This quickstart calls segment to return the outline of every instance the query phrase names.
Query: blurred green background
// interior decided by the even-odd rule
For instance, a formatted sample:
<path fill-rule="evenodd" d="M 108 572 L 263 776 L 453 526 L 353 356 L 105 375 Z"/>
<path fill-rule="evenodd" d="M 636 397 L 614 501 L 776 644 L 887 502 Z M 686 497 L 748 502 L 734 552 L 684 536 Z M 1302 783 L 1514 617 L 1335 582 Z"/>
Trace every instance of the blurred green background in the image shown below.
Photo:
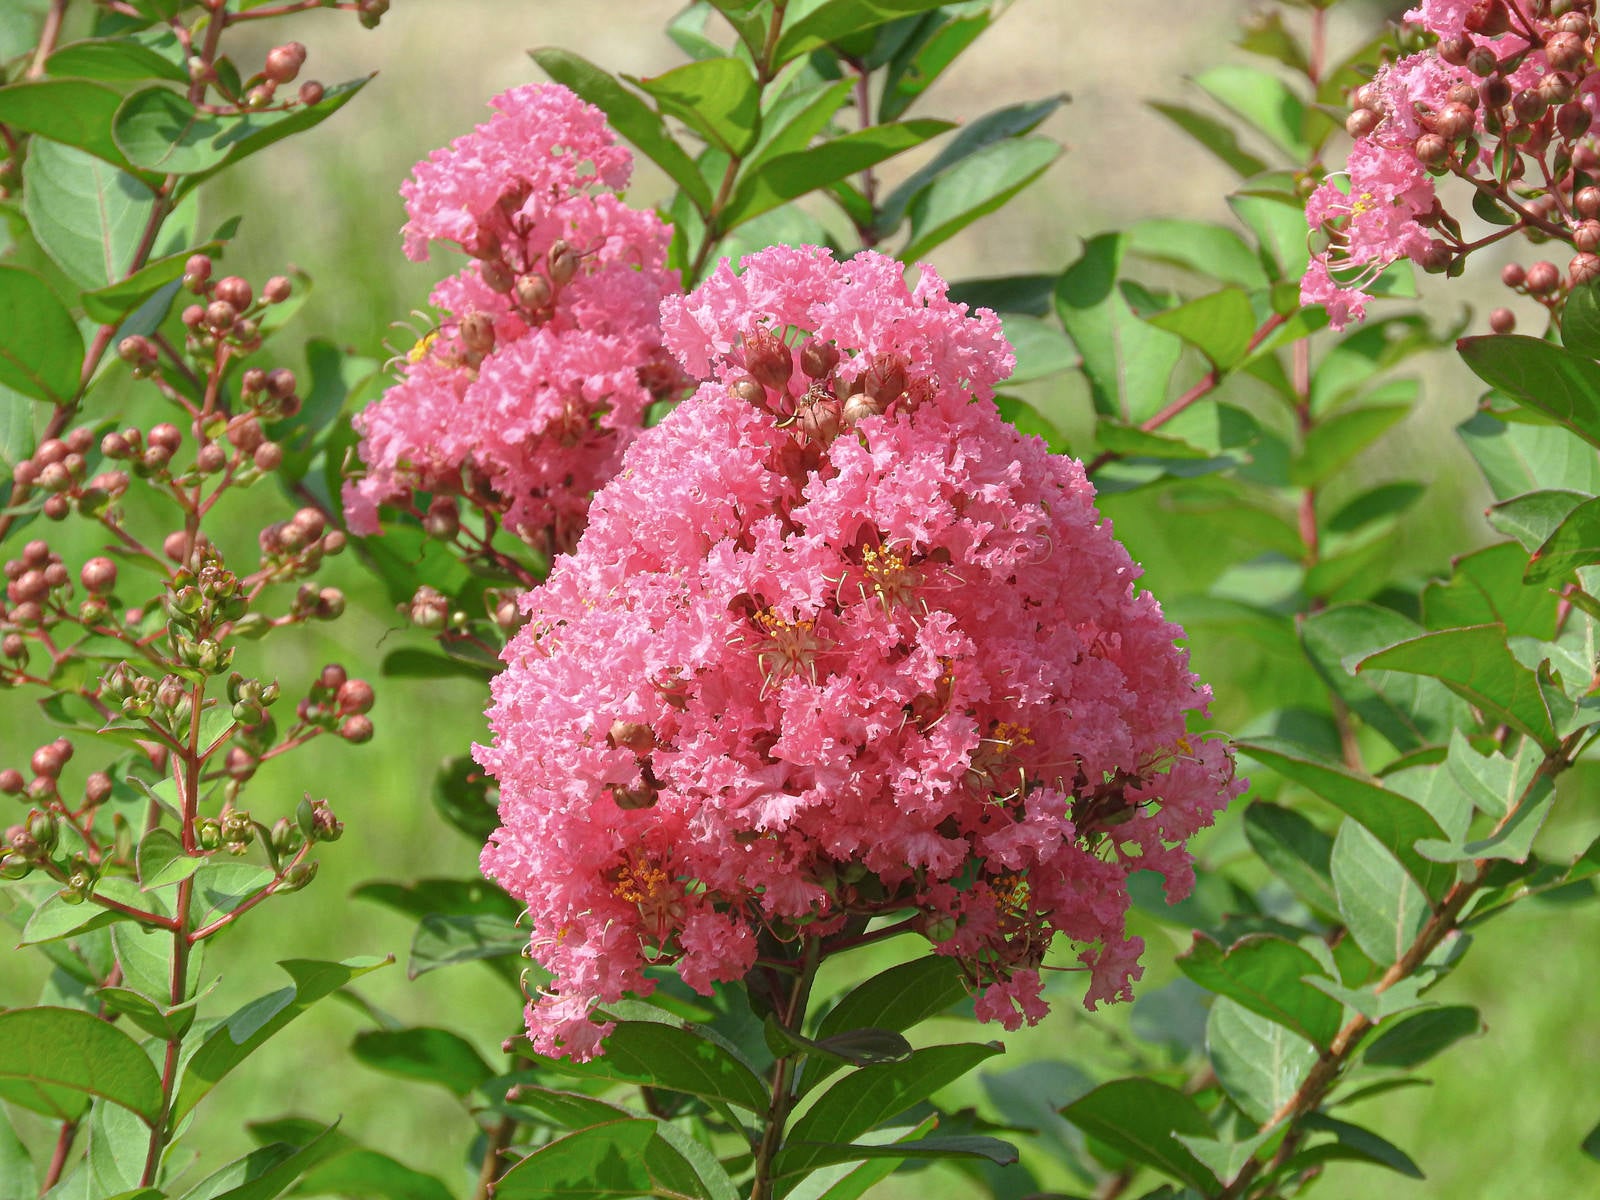
<path fill-rule="evenodd" d="M 376 33 L 361 32 L 351 14 L 320 12 L 270 27 L 310 47 L 305 76 L 331 83 L 376 69 L 378 77 L 350 107 L 319 129 L 255 159 L 210 190 L 204 227 L 238 211 L 247 215 L 227 265 L 257 282 L 293 263 L 311 272 L 317 287 L 293 330 L 272 345 L 272 364 L 304 368 L 298 344 L 316 335 L 380 357 L 393 323 L 424 304 L 429 286 L 456 263 L 409 264 L 400 254 L 398 185 L 414 161 L 481 120 L 495 91 L 539 76 L 525 49 L 557 43 L 620 72 L 651 74 L 681 59 L 660 28 L 679 10 L 679 0 L 399 0 Z M 1044 127 L 1070 150 L 1036 187 L 939 250 L 936 263 L 947 279 L 1061 269 L 1076 253 L 1079 238 L 1155 213 L 1226 220 L 1231 174 L 1145 107 L 1146 99 L 1186 97 L 1185 74 L 1241 55 L 1229 46 L 1251 3 L 1129 5 L 1105 0 L 1016 0 L 1010 11 L 923 100 L 922 113 L 957 118 L 1064 90 L 1074 99 Z M 1372 1168 L 1338 1165 L 1315 1191 L 1330 1200 L 1366 1198 L 1550 1197 L 1600 1194 L 1600 1169 L 1577 1146 L 1600 1114 L 1592 1067 L 1600 1058 L 1600 912 L 1528 908 L 1490 925 L 1439 999 L 1479 1005 L 1490 1029 L 1436 1062 L 1432 1086 L 1371 1100 L 1351 1115 L 1408 1150 L 1430 1177 L 1416 1185 Z M 470 965 L 408 981 L 403 967 L 411 926 L 383 909 L 348 898 L 360 881 L 473 874 L 476 850 L 437 818 L 426 794 L 437 764 L 483 735 L 481 687 L 452 681 L 383 683 L 369 746 L 317 745 L 265 767 L 248 792 L 250 808 L 269 821 L 307 791 L 329 799 L 348 827 L 310 890 L 279 900 L 214 946 L 209 963 L 223 972 L 216 1008 L 281 986 L 274 959 L 394 953 L 401 963 L 360 982 L 361 992 L 407 1024 L 442 1024 L 471 1036 L 494 1063 L 500 1040 L 520 1027 L 520 1003 L 490 970 Z M 344 1130 L 469 1193 L 462 1164 L 471 1127 L 444 1091 L 399 1085 L 352 1062 L 343 1048 L 369 1020 L 352 1008 L 326 1003 L 248 1062 L 200 1110 L 198 1130 L 183 1146 L 203 1156 L 193 1178 L 249 1146 L 241 1122 L 294 1113 L 344 1121 Z M 1421 578 L 1446 568 L 1450 555 L 1489 540 L 1475 470 L 1449 430 L 1472 409 L 1478 389 L 1450 355 L 1425 361 L 1424 402 L 1365 459 L 1365 484 L 1404 474 L 1432 481 L 1434 494 L 1409 517 L 1401 573 Z M 370 676 L 381 653 L 414 640 L 352 561 L 339 561 L 322 581 L 347 588 L 351 613 L 340 623 L 273 642 L 268 665 L 290 692 L 328 660 Z M 1158 597 L 1203 591 L 1224 563 L 1146 494 L 1106 504 Z M 1090 1073 L 1127 1068 L 1129 1011 L 1086 1014 L 1065 996 L 1042 1027 L 1011 1037 L 997 1073 L 1034 1060 L 1062 1060 Z M 1264 706 L 1273 664 L 1223 637 L 1191 645 L 1195 666 L 1214 687 L 1223 728 Z M 1590 771 L 1566 779 L 1566 817 L 1547 833 L 1548 848 L 1578 850 L 1600 830 Z M 23 762 L 42 734 L 21 694 L 0 701 L 0 765 Z M 1441 321 L 1457 315 L 1465 298 L 1496 305 L 1495 263 L 1475 259 L 1466 282 L 1443 296 L 1425 280 L 1425 300 Z M 965 1196 L 972 1186 L 944 1168 L 894 1176 L 873 1194 L 882 1198 Z M 32 954 L 0 955 L 0 1004 L 34 1003 L 41 977 Z M 1185 937 L 1141 919 L 1149 945 L 1145 992 L 1169 983 Z M 1405 5 L 1344 4 L 1334 16 L 1334 55 Z M 1054 412 L 1083 411 L 1082 388 L 1064 379 L 1035 386 L 1029 398 Z M 645 165 L 630 198 L 642 206 L 665 195 L 665 181 Z M 1207 854 L 1225 858 L 1240 841 L 1227 820 L 1206 840 Z M 1028 1154 L 1047 1186 L 1073 1186 L 1045 1154 Z M 231 52 L 248 71 L 271 44 L 240 39 Z M 952 1099 L 985 1104 L 976 1081 Z M 238 537 L 254 536 L 241 510 Z"/>

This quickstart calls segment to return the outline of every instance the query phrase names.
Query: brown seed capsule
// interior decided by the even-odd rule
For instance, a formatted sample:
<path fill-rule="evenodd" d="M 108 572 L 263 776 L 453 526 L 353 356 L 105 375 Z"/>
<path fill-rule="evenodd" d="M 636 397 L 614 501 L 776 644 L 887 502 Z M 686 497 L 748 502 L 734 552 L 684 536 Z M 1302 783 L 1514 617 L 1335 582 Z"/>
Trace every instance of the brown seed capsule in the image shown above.
<path fill-rule="evenodd" d="M 424 530 L 430 536 L 446 541 L 454 538 L 460 529 L 459 509 L 455 499 L 449 496 L 440 495 L 433 498 L 423 519 Z"/>
<path fill-rule="evenodd" d="M 558 288 L 569 282 L 576 274 L 580 261 L 578 253 L 563 240 L 557 240 L 551 247 L 547 257 L 550 280 Z"/>
<path fill-rule="evenodd" d="M 1555 265 L 1547 261 L 1538 261 L 1526 269 L 1526 288 L 1532 295 L 1545 295 L 1555 290 L 1561 283 L 1561 273 Z"/>
<path fill-rule="evenodd" d="M 515 284 L 515 294 L 518 304 L 527 311 L 535 313 L 545 309 L 550 305 L 553 294 L 549 281 L 541 274 L 530 273 L 518 279 Z"/>

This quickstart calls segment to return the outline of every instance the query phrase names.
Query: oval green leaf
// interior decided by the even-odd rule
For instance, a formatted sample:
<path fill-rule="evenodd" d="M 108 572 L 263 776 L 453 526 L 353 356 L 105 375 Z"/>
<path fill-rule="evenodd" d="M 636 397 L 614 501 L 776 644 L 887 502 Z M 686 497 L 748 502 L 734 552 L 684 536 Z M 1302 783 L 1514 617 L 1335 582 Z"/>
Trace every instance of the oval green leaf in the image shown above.
<path fill-rule="evenodd" d="M 0 266 L 0 383 L 34 398 L 60 404 L 69 402 L 77 392 L 84 351 L 81 335 L 69 311 L 40 277 L 18 267 Z"/>
<path fill-rule="evenodd" d="M 149 1124 L 160 1118 L 162 1104 L 161 1079 L 146 1053 L 125 1032 L 85 1011 L 41 1006 L 0 1013 L 0 1097 L 61 1120 L 77 1120 L 88 1108 L 92 1097 L 99 1097 L 135 1112 Z"/>

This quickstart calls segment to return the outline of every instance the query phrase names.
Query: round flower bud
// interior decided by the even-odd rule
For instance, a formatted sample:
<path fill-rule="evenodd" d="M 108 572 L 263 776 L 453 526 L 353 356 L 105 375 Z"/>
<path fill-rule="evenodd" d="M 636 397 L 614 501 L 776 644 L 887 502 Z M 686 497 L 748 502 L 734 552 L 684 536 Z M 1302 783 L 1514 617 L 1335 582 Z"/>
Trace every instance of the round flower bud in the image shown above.
<path fill-rule="evenodd" d="M 297 42 L 291 42 L 276 47 L 269 52 L 265 61 L 263 74 L 275 84 L 285 84 L 294 81 L 306 59 L 307 53 L 305 46 Z"/>
<path fill-rule="evenodd" d="M 68 584 L 70 576 L 65 566 L 59 562 L 53 562 L 44 568 L 43 572 L 46 584 L 52 590 L 64 587 Z"/>
<path fill-rule="evenodd" d="M 293 371 L 287 368 L 277 368 L 268 373 L 266 380 L 266 391 L 276 399 L 285 399 L 293 395 L 296 389 L 296 377 Z"/>
<path fill-rule="evenodd" d="M 210 475 L 221 471 L 226 465 L 227 457 L 226 453 L 220 445 L 214 442 L 207 442 L 196 454 L 196 467 L 203 474 Z"/>
<path fill-rule="evenodd" d="M 1381 122 L 1381 115 L 1372 109 L 1364 107 L 1358 107 L 1353 110 L 1346 119 L 1346 129 L 1351 137 L 1357 139 L 1364 137 L 1373 132 Z"/>
<path fill-rule="evenodd" d="M 309 506 L 302 508 L 295 513 L 290 523 L 297 528 L 304 542 L 314 541 L 321 536 L 326 526 L 326 518 L 320 510 Z"/>
<path fill-rule="evenodd" d="M 498 294 L 504 294 L 512 291 L 517 282 L 517 278 L 506 265 L 494 259 L 479 263 L 480 276 L 487 287 Z"/>
<path fill-rule="evenodd" d="M 817 338 L 809 338 L 802 344 L 800 356 L 801 369 L 806 376 L 812 379 L 821 381 L 829 377 L 839 362 L 840 354 L 838 347 L 831 343 Z"/>
<path fill-rule="evenodd" d="M 784 391 L 793 371 L 793 360 L 789 349 L 778 335 L 764 329 L 759 329 L 745 335 L 743 347 L 744 364 L 747 371 L 759 384 L 780 392 Z"/>
<path fill-rule="evenodd" d="M 619 720 L 614 722 L 608 734 L 608 741 L 614 746 L 626 748 L 641 757 L 648 754 L 655 749 L 656 741 L 653 731 L 649 725 L 637 722 Z"/>
<path fill-rule="evenodd" d="M 182 445 L 182 433 L 176 425 L 164 422 L 151 428 L 148 434 L 148 444 L 153 447 L 158 447 L 165 450 L 170 454 L 176 452 Z"/>
<path fill-rule="evenodd" d="M 486 355 L 494 351 L 496 340 L 493 317 L 481 312 L 471 312 L 459 321 L 458 331 L 462 343 L 471 354 Z"/>
<path fill-rule="evenodd" d="M 1568 271 L 1571 285 L 1575 287 L 1589 283 L 1600 277 L 1600 256 L 1590 253 L 1580 253 L 1570 261 Z"/>
<path fill-rule="evenodd" d="M 24 776 L 16 768 L 7 768 L 0 771 L 0 794 L 16 796 L 24 791 L 26 784 Z"/>
<path fill-rule="evenodd" d="M 308 80 L 302 84 L 298 91 L 298 99 L 301 104 L 309 106 L 319 104 L 324 97 L 325 89 L 323 84 L 314 80 Z"/>
<path fill-rule="evenodd" d="M 18 633 L 8 633 L 0 641 L 0 654 L 9 659 L 19 661 L 25 659 L 28 653 L 26 642 Z"/>
<path fill-rule="evenodd" d="M 1437 133 L 1425 133 L 1416 140 L 1414 151 L 1417 160 L 1427 166 L 1437 166 L 1447 162 L 1450 154 L 1450 140 L 1444 135 Z"/>
<path fill-rule="evenodd" d="M 321 588 L 318 594 L 315 611 L 317 619 L 328 620 L 338 619 L 345 611 L 346 601 L 344 594 L 340 589 L 332 587 Z"/>
<path fill-rule="evenodd" d="M 1525 124 L 1537 121 L 1547 110 L 1549 106 L 1547 100 L 1537 89 L 1529 88 L 1516 92 L 1512 100 L 1512 110 L 1517 119 Z"/>
<path fill-rule="evenodd" d="M 230 421 L 226 429 L 226 436 L 231 444 L 242 454 L 251 454 L 264 442 L 265 436 L 259 421 L 254 415 L 245 414 Z"/>
<path fill-rule="evenodd" d="M 744 376 L 735 380 L 729 384 L 729 390 L 732 395 L 745 402 L 763 408 L 767 407 L 767 390 L 754 379 L 748 376 Z"/>
<path fill-rule="evenodd" d="M 198 304 L 190 304 L 184 308 L 181 314 L 181 322 L 191 330 L 197 330 L 205 322 L 206 308 Z"/>
<path fill-rule="evenodd" d="M 168 534 L 163 541 L 163 552 L 168 559 L 174 562 L 182 562 L 187 559 L 190 545 L 188 536 L 185 531 L 179 530 Z"/>
<path fill-rule="evenodd" d="M 1600 252 L 1600 221 L 1591 218 L 1583 221 L 1574 233 L 1574 243 L 1577 249 L 1583 252 L 1592 253 Z"/>
<path fill-rule="evenodd" d="M 1472 40 L 1463 34 L 1441 39 L 1437 46 L 1437 53 L 1444 62 L 1454 66 L 1465 66 L 1474 48 Z"/>
<path fill-rule="evenodd" d="M 41 467 L 59 463 L 64 460 L 69 451 L 64 440 L 57 438 L 48 438 L 39 444 L 34 453 L 34 459 Z"/>
<path fill-rule="evenodd" d="M 1561 279 L 1560 271 L 1554 264 L 1547 261 L 1540 261 L 1531 265 L 1526 271 L 1526 288 L 1532 295 L 1545 295 L 1551 293 L 1560 285 Z"/>
<path fill-rule="evenodd" d="M 229 304 L 236 310 L 242 312 L 250 307 L 254 299 L 251 285 L 240 276 L 227 276 L 218 281 L 213 292 L 214 301 L 219 301 Z"/>
<path fill-rule="evenodd" d="M 122 338 L 118 344 L 118 355 L 124 361 L 134 366 L 143 366 L 155 362 L 158 351 L 148 338 L 138 335 Z"/>
<path fill-rule="evenodd" d="M 357 9 L 359 21 L 363 28 L 372 29 L 378 26 L 382 17 L 389 9 L 390 0 L 358 0 Z"/>
<path fill-rule="evenodd" d="M 26 543 L 22 549 L 21 560 L 25 566 L 37 568 L 45 566 L 52 561 L 53 556 L 48 542 L 41 539 L 33 539 Z"/>
<path fill-rule="evenodd" d="M 1538 84 L 1538 90 L 1541 97 L 1550 107 L 1556 107 L 1571 99 L 1574 91 L 1574 82 L 1571 76 L 1559 71 L 1545 76 Z"/>
<path fill-rule="evenodd" d="M 65 439 L 69 452 L 81 455 L 87 454 L 95 442 L 95 433 L 89 426 L 80 426 L 75 428 L 67 434 Z"/>
<path fill-rule="evenodd" d="M 366 680 L 352 679 L 347 681 L 339 687 L 336 696 L 336 704 L 340 712 L 348 714 L 362 714 L 370 711 L 375 701 L 375 695 L 372 686 Z"/>
<path fill-rule="evenodd" d="M 541 274 L 535 272 L 524 275 L 516 280 L 514 288 L 516 300 L 521 307 L 531 313 L 537 313 L 545 309 L 550 305 L 553 295 L 549 281 Z"/>
<path fill-rule="evenodd" d="M 433 498 L 423 519 L 423 528 L 429 536 L 443 540 L 453 539 L 460 530 L 459 510 L 455 498 L 440 495 Z"/>
<path fill-rule="evenodd" d="M 1580 102 L 1570 102 L 1562 105 L 1556 114 L 1556 129 L 1563 139 L 1570 141 L 1582 136 L 1589 130 L 1593 120 L 1592 113 Z"/>
<path fill-rule="evenodd" d="M 255 450 L 252 456 L 252 460 L 256 468 L 263 472 L 269 472 L 275 470 L 281 465 L 283 458 L 282 448 L 277 443 L 269 441 L 263 441 Z"/>
<path fill-rule="evenodd" d="M 406 610 L 412 623 L 423 629 L 430 630 L 438 630 L 443 628 L 449 612 L 448 599 L 435 589 L 426 584 L 418 588 Z"/>
<path fill-rule="evenodd" d="M 345 718 L 338 727 L 338 735 L 343 739 L 354 744 L 363 744 L 372 738 L 374 731 L 373 723 L 367 716 L 357 714 Z"/>
<path fill-rule="evenodd" d="M 80 581 L 85 589 L 91 593 L 99 595 L 109 593 L 115 586 L 118 569 L 116 563 L 108 557 L 96 556 L 85 562 L 80 572 Z"/>
<path fill-rule="evenodd" d="M 69 487 L 72 481 L 69 472 L 59 461 L 45 465 L 39 472 L 37 482 L 42 489 L 52 493 L 59 492 Z M 63 497 L 52 497 L 61 499 L 64 506 L 67 500 Z"/>
<path fill-rule="evenodd" d="M 1490 328 L 1495 334 L 1508 334 L 1514 331 L 1516 322 L 1515 315 L 1509 308 L 1497 308 L 1491 312 L 1488 319 Z"/>
<path fill-rule="evenodd" d="M 292 283 L 290 279 L 284 276 L 272 276 L 263 287 L 262 298 L 268 304 L 280 304 L 287 300 L 292 293 Z"/>
<path fill-rule="evenodd" d="M 1547 62 L 1552 69 L 1559 72 L 1574 71 L 1586 62 L 1588 54 L 1584 38 L 1572 32 L 1557 32 L 1546 40 L 1544 47 Z"/>
<path fill-rule="evenodd" d="M 1472 73 L 1481 77 L 1487 77 L 1493 75 L 1498 67 L 1498 59 L 1493 50 L 1485 46 L 1476 46 L 1466 56 L 1464 64 Z"/>
<path fill-rule="evenodd" d="M 1476 125 L 1476 114 L 1472 107 L 1452 100 L 1442 108 L 1435 121 L 1437 133 L 1453 141 L 1457 141 L 1471 134 Z"/>
<path fill-rule="evenodd" d="M 263 109 L 270 105 L 274 95 L 275 85 L 269 82 L 253 87 L 246 93 L 244 105 L 247 109 L 258 110 Z"/>
<path fill-rule="evenodd" d="M 1501 281 L 1507 288 L 1518 289 L 1523 287 L 1526 282 L 1526 270 L 1518 263 L 1508 263 L 1501 269 Z"/>
<path fill-rule="evenodd" d="M 217 332 L 225 332 L 231 329 L 238 316 L 237 309 L 231 303 L 221 300 L 213 300 L 205 309 L 204 322 L 209 328 Z"/>
<path fill-rule="evenodd" d="M 20 488 L 30 487 L 37 480 L 40 470 L 39 466 L 31 459 L 22 459 L 13 467 L 12 478 L 16 486 Z"/>
<path fill-rule="evenodd" d="M 63 753 L 62 743 L 54 742 L 35 749 L 30 759 L 30 766 L 35 775 L 53 778 L 57 776 L 70 756 L 70 744 L 66 748 L 67 752 Z"/>
<path fill-rule="evenodd" d="M 1493 76 L 1480 85 L 1479 92 L 1483 104 L 1490 108 L 1500 108 L 1511 102 L 1512 90 L 1510 83 L 1503 76 Z"/>
<path fill-rule="evenodd" d="M 580 262 L 580 258 L 577 252 L 563 240 L 558 239 L 550 248 L 547 259 L 549 274 L 552 283 L 559 288 L 570 282 L 577 272 Z"/>
<path fill-rule="evenodd" d="M 93 771 L 86 777 L 84 794 L 86 802 L 91 805 L 99 805 L 109 798 L 112 793 L 114 786 L 113 781 L 108 773 L 101 771 Z"/>
<path fill-rule="evenodd" d="M 48 497 L 44 503 L 41 510 L 46 519 L 53 521 L 62 521 L 71 513 L 71 504 L 67 497 L 59 494 Z"/>
<path fill-rule="evenodd" d="M 211 276 L 213 268 L 212 260 L 205 255 L 195 254 L 186 261 L 183 279 L 183 286 L 194 294 L 202 294 Z"/>
<path fill-rule="evenodd" d="M 1591 31 L 1591 21 L 1588 13 L 1570 10 L 1561 14 L 1555 24 L 1555 32 L 1575 35 L 1580 38 L 1586 38 Z M 1551 5 L 1553 13 L 1559 7 L 1559 3 Z"/>

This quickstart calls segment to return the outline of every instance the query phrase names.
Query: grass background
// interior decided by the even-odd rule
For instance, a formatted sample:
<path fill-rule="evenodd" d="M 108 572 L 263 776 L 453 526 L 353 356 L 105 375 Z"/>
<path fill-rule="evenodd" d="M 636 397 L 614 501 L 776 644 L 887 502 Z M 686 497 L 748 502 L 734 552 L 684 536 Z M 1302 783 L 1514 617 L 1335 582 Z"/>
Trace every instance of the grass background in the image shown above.
<path fill-rule="evenodd" d="M 349 14 L 318 12 L 274 28 L 311 48 L 305 75 L 331 82 L 377 69 L 368 91 L 324 127 L 261 156 L 211 190 L 206 222 L 247 214 L 228 264 L 257 281 L 293 262 L 318 281 L 295 329 L 272 347 L 276 362 L 301 367 L 297 341 L 321 335 L 371 354 L 451 263 L 410 264 L 399 254 L 397 186 L 414 161 L 481 120 L 493 92 L 539 76 L 524 50 L 543 43 L 567 46 L 615 71 L 650 74 L 680 60 L 660 28 L 679 8 L 677 0 L 560 4 L 543 0 L 398 0 L 379 32 L 363 33 Z M 1044 127 L 1070 149 L 1038 186 L 936 252 L 939 270 L 951 279 L 1064 267 L 1082 237 L 1153 213 L 1224 219 L 1232 175 L 1143 106 L 1148 98 L 1194 98 L 1183 77 L 1237 53 L 1227 48 L 1246 2 L 1131 6 L 1099 0 L 1017 0 L 1012 9 L 921 102 L 925 115 L 962 116 L 1064 90 L 1074 99 Z M 1438 999 L 1479 1005 L 1489 1031 L 1431 1065 L 1432 1086 L 1377 1099 L 1350 1114 L 1408 1149 L 1430 1177 L 1417 1185 L 1371 1168 L 1337 1166 L 1316 1190 L 1327 1199 L 1584 1196 L 1600 1189 L 1600 1168 L 1579 1153 L 1578 1142 L 1600 1115 L 1591 1067 L 1600 1057 L 1600 989 L 1596 989 L 1600 912 L 1530 907 L 1490 925 Z M 362 993 L 409 1024 L 442 1024 L 471 1036 L 494 1063 L 499 1041 L 518 1027 L 520 1003 L 488 969 L 468 966 L 407 981 L 403 967 L 410 923 L 348 897 L 360 881 L 472 874 L 476 849 L 437 819 L 425 795 L 437 763 L 483 734 L 481 688 L 458 681 L 383 684 L 373 742 L 361 748 L 319 744 L 264 769 L 247 794 L 256 814 L 290 811 L 307 787 L 333 801 L 349 832 L 325 852 L 318 882 L 218 941 L 209 963 L 222 971 L 217 1007 L 279 987 L 272 960 L 394 952 L 402 963 L 361 982 Z M 324 1003 L 239 1070 L 206 1104 L 187 1146 L 209 1167 L 249 1146 L 242 1122 L 291 1113 L 342 1119 L 345 1131 L 469 1192 L 461 1164 L 471 1128 L 442 1090 L 401 1086 L 352 1062 L 344 1047 L 369 1021 L 350 1007 Z M 1406 525 L 1403 560 L 1418 577 L 1446 568 L 1450 554 L 1489 539 L 1474 468 L 1448 431 L 1471 408 L 1478 390 L 1451 357 L 1429 361 L 1420 409 L 1362 461 L 1365 482 L 1405 475 L 1431 480 L 1434 494 Z M 348 588 L 351 614 L 336 625 L 272 644 L 269 669 L 287 684 L 334 660 L 369 674 L 381 653 L 410 636 L 351 562 L 339 562 L 324 580 Z M 1087 1014 L 1066 1000 L 1042 1026 L 1009 1038 L 996 1072 L 1030 1061 L 1111 1071 L 1125 1064 L 1129 1012 Z M 1221 564 L 1156 504 L 1122 500 L 1107 506 L 1159 596 L 1202 590 Z M 1222 717 L 1251 711 L 1266 665 L 1221 642 L 1192 646 L 1196 668 L 1216 687 Z M 1600 829 L 1587 775 L 1575 771 L 1550 848 L 1580 848 Z M 25 696 L 0 697 L 0 763 L 22 762 L 37 739 Z M 951 1171 L 895 1175 L 873 1194 L 886 1200 L 970 1194 Z M 0 1004 L 34 1003 L 40 978 L 32 955 L 0 954 Z M 1146 991 L 1170 982 L 1184 939 L 1150 926 Z M 1430 305 L 1445 316 L 1467 295 L 1496 304 L 1491 262 Z M 1356 40 L 1385 6 L 1345 5 L 1334 15 L 1333 51 Z M 1066 380 L 1035 395 L 1041 403 L 1082 410 L 1081 388 Z M 645 164 L 631 198 L 642 205 L 663 196 L 666 183 Z M 240 38 L 231 51 L 247 72 L 271 44 Z M 1052 1187 L 1072 1184 L 1037 1150 L 1028 1158 Z M 1222 855 L 1238 835 L 1226 820 L 1209 842 Z M 986 1104 L 976 1081 L 952 1098 Z M 249 537 L 248 511 L 238 511 L 238 537 Z"/>

